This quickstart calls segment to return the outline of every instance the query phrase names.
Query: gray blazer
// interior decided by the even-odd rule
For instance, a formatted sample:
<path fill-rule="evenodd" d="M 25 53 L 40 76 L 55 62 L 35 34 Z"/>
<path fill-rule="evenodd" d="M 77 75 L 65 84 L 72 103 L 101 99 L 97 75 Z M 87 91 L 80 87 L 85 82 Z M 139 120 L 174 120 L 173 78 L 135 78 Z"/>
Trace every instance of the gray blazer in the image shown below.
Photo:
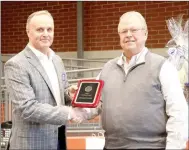
<path fill-rule="evenodd" d="M 10 149 L 17 149 L 21 150 L 32 149 L 34 150 L 41 149 L 47 150 L 52 149 L 57 149 L 58 135 L 58 127 L 67 123 L 69 108 L 65 104 L 64 96 L 64 92 L 68 85 L 67 79 L 63 63 L 60 57 L 56 55 L 53 57 L 53 61 L 55 68 L 57 72 L 58 78 L 60 85 L 60 89 L 62 101 L 63 106 L 57 106 L 51 84 L 47 75 L 45 71 L 40 62 L 34 53 L 26 46 L 26 48 L 18 54 L 9 60 L 5 65 L 5 80 L 8 91 L 9 97 L 13 104 L 12 119 L 13 124 L 12 127 L 12 134 L 10 140 Z"/>

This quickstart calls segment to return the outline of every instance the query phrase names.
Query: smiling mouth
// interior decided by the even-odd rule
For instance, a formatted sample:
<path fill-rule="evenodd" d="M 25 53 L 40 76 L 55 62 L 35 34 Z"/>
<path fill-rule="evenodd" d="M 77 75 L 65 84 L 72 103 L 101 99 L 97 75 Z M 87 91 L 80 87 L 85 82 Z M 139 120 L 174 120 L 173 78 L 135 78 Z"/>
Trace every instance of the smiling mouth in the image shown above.
<path fill-rule="evenodd" d="M 131 43 L 132 42 L 132 43 L 136 41 L 127 41 L 125 42 L 127 43 Z"/>
<path fill-rule="evenodd" d="M 49 40 L 41 40 L 42 43 L 49 43 Z"/>

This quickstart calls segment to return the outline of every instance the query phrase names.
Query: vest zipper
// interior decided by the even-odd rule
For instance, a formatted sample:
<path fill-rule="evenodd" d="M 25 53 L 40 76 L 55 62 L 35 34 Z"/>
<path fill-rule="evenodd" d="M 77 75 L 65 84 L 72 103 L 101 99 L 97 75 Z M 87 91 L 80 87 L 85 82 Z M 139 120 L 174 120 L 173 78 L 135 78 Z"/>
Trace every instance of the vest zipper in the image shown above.
<path fill-rule="evenodd" d="M 133 66 L 128 70 L 127 75 L 125 72 L 123 68 L 122 68 L 124 72 L 125 76 L 124 78 L 124 82 L 126 82 L 128 75 L 133 69 L 140 65 L 144 64 L 146 62 L 142 62 L 142 63 L 137 64 Z"/>

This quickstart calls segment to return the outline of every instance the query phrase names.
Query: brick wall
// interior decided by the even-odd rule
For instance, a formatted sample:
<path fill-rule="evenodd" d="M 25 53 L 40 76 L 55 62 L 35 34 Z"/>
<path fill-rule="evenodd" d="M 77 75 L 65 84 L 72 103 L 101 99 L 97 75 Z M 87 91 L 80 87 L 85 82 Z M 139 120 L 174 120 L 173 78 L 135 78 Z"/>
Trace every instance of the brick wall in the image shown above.
<path fill-rule="evenodd" d="M 185 14 L 184 19 L 189 18 L 189 2 L 185 1 L 181 2 L 150 2 L 152 1 L 146 2 L 108 2 L 104 1 L 100 2 L 96 1 L 94 2 L 84 2 L 84 49 L 88 51 L 99 50 L 117 50 L 121 49 L 119 45 L 119 38 L 117 32 L 117 25 L 120 17 L 124 12 L 134 10 L 141 12 L 143 14 L 147 21 L 149 33 L 147 44 L 148 48 L 163 48 L 167 42 L 170 38 L 170 36 L 166 26 L 165 20 L 173 16 L 176 16 L 181 13 Z M 24 48 L 28 41 L 28 39 L 25 30 L 25 26 L 28 15 L 37 10 L 45 9 L 52 13 L 54 17 L 55 23 L 55 37 L 53 45 L 53 49 L 57 52 L 76 51 L 77 47 L 77 37 L 76 16 L 77 2 L 63 2 L 65 1 L 57 2 L 59 1 L 51 2 L 25 2 L 19 1 L 15 2 L 3 1 L 1 4 L 2 31 L 1 34 L 2 49 L 2 53 L 16 53 L 20 51 Z"/>

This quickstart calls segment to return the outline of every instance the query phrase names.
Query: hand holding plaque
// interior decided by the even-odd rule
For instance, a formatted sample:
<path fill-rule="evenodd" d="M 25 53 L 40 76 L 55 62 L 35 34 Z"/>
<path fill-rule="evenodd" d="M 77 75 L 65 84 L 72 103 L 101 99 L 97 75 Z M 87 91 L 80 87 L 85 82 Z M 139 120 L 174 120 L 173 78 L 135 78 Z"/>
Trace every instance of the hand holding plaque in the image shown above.
<path fill-rule="evenodd" d="M 97 107 L 98 104 L 100 99 L 101 93 L 104 83 L 102 80 L 80 80 L 78 84 L 78 89 L 75 94 L 74 98 L 72 102 L 72 106 L 74 107 L 78 107 L 93 108 Z"/>

